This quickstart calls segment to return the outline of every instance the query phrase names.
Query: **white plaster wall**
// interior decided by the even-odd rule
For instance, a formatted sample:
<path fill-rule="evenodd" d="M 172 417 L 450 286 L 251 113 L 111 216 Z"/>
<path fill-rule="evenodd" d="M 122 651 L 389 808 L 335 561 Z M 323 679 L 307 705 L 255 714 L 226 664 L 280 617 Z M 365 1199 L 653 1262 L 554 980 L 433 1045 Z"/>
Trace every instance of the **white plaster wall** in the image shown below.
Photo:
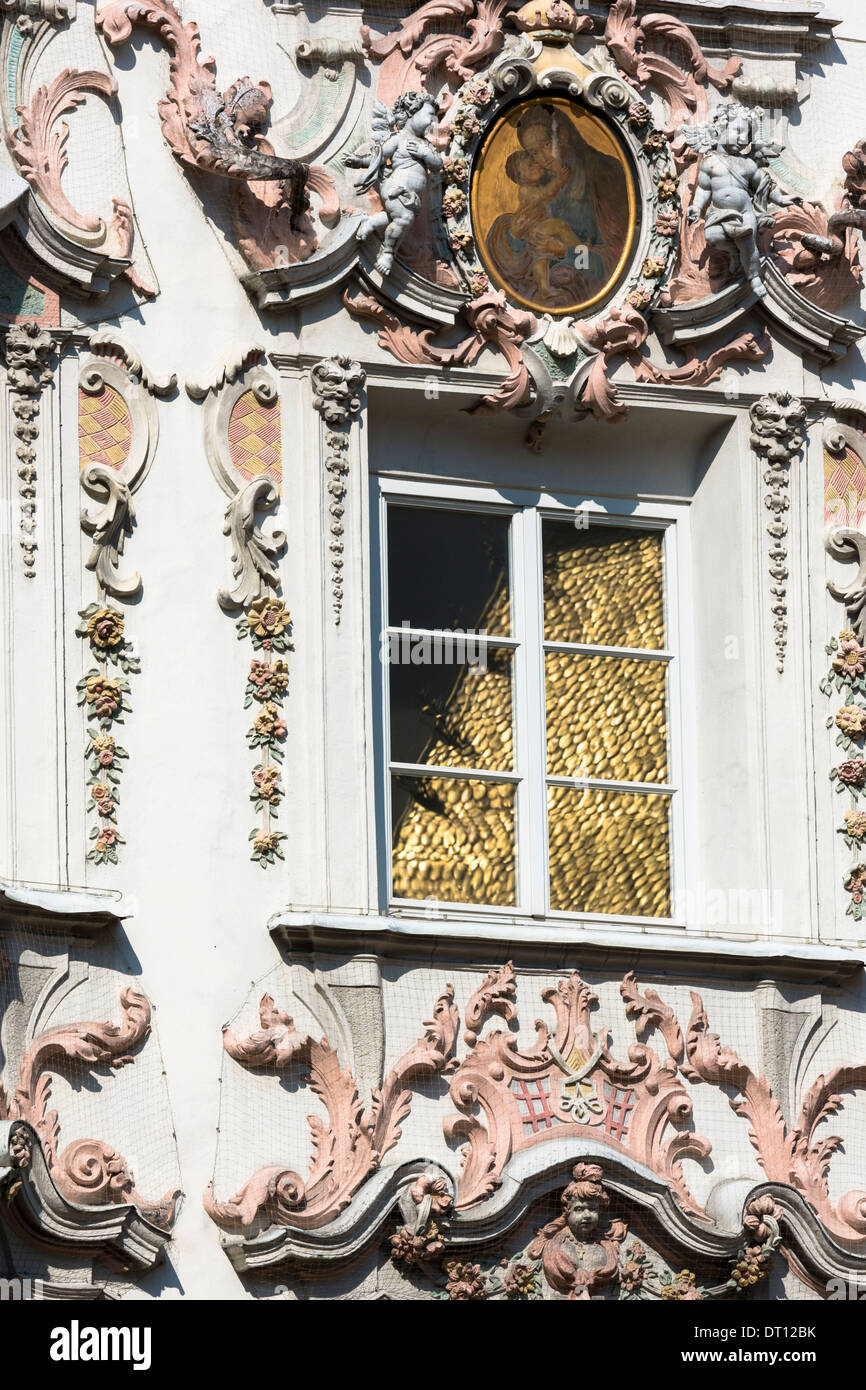
<path fill-rule="evenodd" d="M 90 661 L 73 631 L 78 610 L 95 596 L 77 529 L 76 359 L 69 355 L 42 408 L 38 578 L 20 579 L 13 459 L 6 448 L 0 597 L 6 639 L 0 663 L 0 714 L 5 731 L 0 826 L 8 877 L 121 891 L 126 937 L 145 988 L 155 1002 L 186 1198 L 170 1253 L 181 1289 L 190 1297 L 246 1297 L 200 1204 L 213 1171 L 223 1058 L 220 1033 L 256 980 L 269 980 L 277 957 L 264 925 L 284 906 L 376 911 L 369 648 L 370 567 L 365 469 L 546 484 L 688 498 L 694 561 L 691 630 L 700 682 L 695 694 L 697 883 L 743 890 L 781 889 L 785 912 L 777 934 L 798 940 L 864 939 L 844 913 L 835 868 L 831 885 L 823 852 L 833 839 L 823 780 L 826 751 L 810 745 L 824 714 L 812 701 L 822 642 L 839 617 L 822 592 L 820 446 L 793 484 L 790 658 L 784 687 L 774 683 L 766 562 L 757 549 L 765 521 L 760 480 L 746 449 L 744 410 L 754 393 L 784 387 L 811 394 L 857 388 L 864 375 L 862 351 L 819 375 L 782 344 L 768 364 L 742 379 L 743 397 L 732 405 L 720 390 L 635 411 L 625 427 L 553 424 L 539 459 L 523 448 L 524 423 L 510 416 L 487 422 L 460 413 L 470 394 L 428 403 L 418 388 L 425 374 L 401 371 L 330 295 L 301 315 L 259 316 L 160 132 L 155 106 L 166 82 L 167 58 L 147 37 L 118 66 L 126 168 L 140 232 L 162 293 L 130 312 L 124 290 L 67 311 L 67 322 L 116 322 L 154 374 L 178 373 L 180 390 L 161 403 L 158 457 L 136 500 L 138 524 L 123 563 L 141 571 L 145 589 L 126 617 L 143 670 L 130 680 L 133 711 L 120 732 L 130 755 L 121 786 L 120 827 L 128 840 L 116 871 L 87 864 L 82 720 L 73 688 Z M 211 475 L 202 444 L 202 409 L 187 398 L 182 383 L 216 368 L 232 343 L 257 340 L 282 357 L 285 487 L 279 524 L 289 533 L 282 588 L 294 616 L 283 811 L 286 862 L 265 872 L 248 860 L 250 754 L 243 694 L 250 649 L 214 601 L 229 572 L 229 547 L 221 532 L 225 498 Z M 356 429 L 346 534 L 347 596 L 340 634 L 332 626 L 323 526 L 320 424 L 310 407 L 308 364 L 336 350 L 359 357 L 370 369 L 369 417 Z M 222 1098 L 233 1127 L 219 1147 L 219 1195 L 225 1196 L 259 1164 L 284 1160 L 303 1171 L 310 1095 L 228 1068 Z M 844 151 L 861 133 L 864 20 L 858 0 L 835 0 L 846 67 L 816 79 L 791 146 L 832 178 Z M 183 11 L 202 24 L 204 52 L 215 52 L 220 80 L 267 75 L 280 95 L 280 116 L 291 103 L 291 65 L 272 39 L 274 17 L 255 0 L 221 0 Z M 413 1042 L 446 977 L 430 969 L 388 990 L 388 1061 Z M 706 1090 L 695 1097 L 697 1128 L 725 1134 L 724 1174 L 754 1169 L 742 1122 Z M 71 177 L 100 205 L 124 169 L 116 153 L 82 179 L 81 152 L 106 124 L 102 113 L 89 128 L 72 116 Z M 711 1026 L 746 1055 L 753 1051 L 745 997 L 712 996 Z M 422 1096 L 404 1127 L 403 1147 L 441 1151 L 441 1111 Z M 109 1091 L 80 1103 L 58 1082 L 58 1101 L 113 1140 L 115 1121 Z M 150 1093 L 151 1065 L 138 1062 L 115 1083 L 126 1114 Z M 159 1139 L 134 1167 L 142 1191 L 161 1192 L 167 1160 Z M 853 1015 L 841 1055 L 864 1050 L 859 1016 Z M 234 1026 L 255 1027 L 258 983 Z M 731 634 L 741 641 L 739 660 L 727 661 L 722 643 Z M 289 42 L 294 26 L 281 15 L 279 35 Z M 478 369 L 499 369 L 488 353 Z"/>

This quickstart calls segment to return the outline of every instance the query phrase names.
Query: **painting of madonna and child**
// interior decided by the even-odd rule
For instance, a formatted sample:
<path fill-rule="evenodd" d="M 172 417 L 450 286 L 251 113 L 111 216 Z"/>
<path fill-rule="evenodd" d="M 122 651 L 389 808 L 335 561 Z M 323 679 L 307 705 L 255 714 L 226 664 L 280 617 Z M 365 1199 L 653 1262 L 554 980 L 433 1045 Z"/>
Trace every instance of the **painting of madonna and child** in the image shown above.
<path fill-rule="evenodd" d="M 472 211 L 476 240 L 489 277 L 513 299 L 540 313 L 578 313 L 601 301 L 619 281 L 628 262 L 635 235 L 636 199 L 632 173 L 616 138 L 601 120 L 565 99 L 531 99 L 514 106 L 494 125 L 481 150 L 472 183 Z"/>

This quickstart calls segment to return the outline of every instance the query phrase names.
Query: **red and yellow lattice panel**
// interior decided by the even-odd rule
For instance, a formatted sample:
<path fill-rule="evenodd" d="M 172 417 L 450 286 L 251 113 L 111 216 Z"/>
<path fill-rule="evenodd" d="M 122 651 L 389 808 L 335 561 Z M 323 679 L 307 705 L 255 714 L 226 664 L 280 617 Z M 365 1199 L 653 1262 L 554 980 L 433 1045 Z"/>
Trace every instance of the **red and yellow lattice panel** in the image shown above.
<path fill-rule="evenodd" d="M 229 454 L 234 468 L 247 482 L 264 475 L 271 479 L 279 490 L 282 480 L 281 457 L 281 415 L 279 398 L 270 404 L 262 404 L 250 389 L 240 397 L 233 407 L 228 430 Z"/>
<path fill-rule="evenodd" d="M 861 529 L 866 521 L 866 469 L 855 451 L 847 447 L 843 455 L 834 455 L 825 450 L 824 457 L 825 503 L 825 524 L 843 526 Z"/>
<path fill-rule="evenodd" d="M 133 433 L 130 413 L 121 395 L 109 385 L 105 385 L 96 395 L 79 389 L 78 425 L 80 465 L 81 470 L 93 463 L 98 463 L 116 470 L 122 469 L 130 453 Z"/>

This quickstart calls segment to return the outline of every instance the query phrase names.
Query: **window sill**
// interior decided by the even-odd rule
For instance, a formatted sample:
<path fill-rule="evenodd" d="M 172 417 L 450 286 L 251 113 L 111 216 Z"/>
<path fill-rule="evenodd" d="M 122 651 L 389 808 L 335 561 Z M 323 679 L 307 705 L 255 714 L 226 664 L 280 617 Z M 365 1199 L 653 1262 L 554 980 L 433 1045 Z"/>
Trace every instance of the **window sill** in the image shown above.
<path fill-rule="evenodd" d="M 514 953 L 523 967 L 596 970 L 610 967 L 615 973 L 627 970 L 693 977 L 710 973 L 723 978 L 789 980 L 814 985 L 839 985 L 858 973 L 866 962 L 863 947 L 848 948 L 771 938 L 730 939 L 714 935 L 700 935 L 672 925 L 642 927 L 565 920 L 559 924 L 517 920 L 491 922 L 457 917 L 347 915 L 322 911 L 286 911 L 275 915 L 269 922 L 270 933 L 291 952 L 326 951 L 343 956 L 374 953 L 384 958 L 416 959 L 427 964 L 494 962 Z"/>

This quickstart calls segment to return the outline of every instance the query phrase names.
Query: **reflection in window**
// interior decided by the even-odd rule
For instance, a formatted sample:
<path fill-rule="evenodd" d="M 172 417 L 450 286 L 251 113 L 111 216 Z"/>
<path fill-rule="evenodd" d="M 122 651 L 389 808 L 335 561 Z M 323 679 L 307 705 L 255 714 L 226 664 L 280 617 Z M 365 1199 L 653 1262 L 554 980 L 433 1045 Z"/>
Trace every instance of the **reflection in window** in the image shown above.
<path fill-rule="evenodd" d="M 388 510 L 388 604 L 392 644 L 386 686 L 389 710 L 392 831 L 392 891 L 395 898 L 518 908 L 536 915 L 559 912 L 666 918 L 671 916 L 671 785 L 668 708 L 671 653 L 666 646 L 663 532 L 597 521 L 585 529 L 529 509 L 520 516 L 397 505 Z M 436 633 L 484 629 L 466 661 L 437 646 Z M 532 688 L 544 691 L 543 730 L 527 727 Z M 527 576 L 527 594 L 512 592 L 512 561 L 525 545 L 517 571 Z M 529 642 L 513 614 L 531 612 Z M 530 559 L 540 524 L 541 572 Z"/>

